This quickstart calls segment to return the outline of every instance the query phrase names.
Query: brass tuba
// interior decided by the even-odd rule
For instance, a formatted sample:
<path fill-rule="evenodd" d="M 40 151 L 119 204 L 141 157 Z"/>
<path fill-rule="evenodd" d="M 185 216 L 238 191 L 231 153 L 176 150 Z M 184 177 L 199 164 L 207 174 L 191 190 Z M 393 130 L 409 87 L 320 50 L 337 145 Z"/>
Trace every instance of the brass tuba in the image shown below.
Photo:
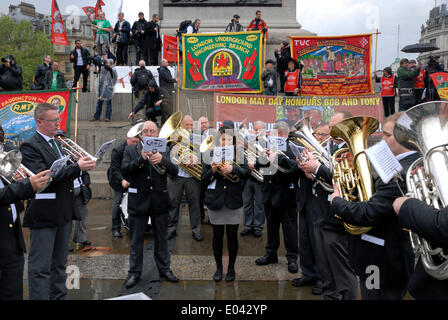
<path fill-rule="evenodd" d="M 202 164 L 200 163 L 189 166 L 186 165 L 198 150 L 190 140 L 190 132 L 186 129 L 182 127 L 182 112 L 178 111 L 169 117 L 161 129 L 159 135 L 162 138 L 166 138 L 168 144 L 172 143 L 177 150 L 172 155 L 172 160 L 199 181 L 201 180 Z"/>
<path fill-rule="evenodd" d="M 420 104 L 406 111 L 398 120 L 394 128 L 394 136 L 398 143 L 411 150 L 419 151 L 422 157 L 416 160 L 409 168 L 406 175 L 406 180 L 408 196 L 424 201 L 429 205 L 437 209 L 445 208 L 448 204 L 448 103 L 438 101 Z M 410 231 L 411 243 L 415 253 L 421 255 L 421 260 L 427 274 L 438 280 L 448 279 L 448 255 L 440 248 L 435 248 L 426 240 Z M 420 169 L 423 165 L 424 170 Z M 416 173 L 412 174 L 415 169 Z"/>
<path fill-rule="evenodd" d="M 348 148 L 344 148 L 337 151 L 332 157 L 333 167 L 333 183 L 337 184 L 339 190 L 342 197 L 349 201 L 368 201 L 374 192 L 374 186 L 369 161 L 365 152 L 367 148 L 368 140 L 369 136 L 377 130 L 379 125 L 378 121 L 374 118 L 363 116 L 348 118 L 336 124 L 332 129 L 330 133 L 333 139 L 340 139 L 344 140 Z M 363 234 L 369 231 L 372 227 L 359 227 L 344 223 L 346 231 L 354 235 L 358 235 Z M 350 164 L 347 159 L 337 160 L 341 155 L 350 151 L 353 155 L 353 162 Z"/>

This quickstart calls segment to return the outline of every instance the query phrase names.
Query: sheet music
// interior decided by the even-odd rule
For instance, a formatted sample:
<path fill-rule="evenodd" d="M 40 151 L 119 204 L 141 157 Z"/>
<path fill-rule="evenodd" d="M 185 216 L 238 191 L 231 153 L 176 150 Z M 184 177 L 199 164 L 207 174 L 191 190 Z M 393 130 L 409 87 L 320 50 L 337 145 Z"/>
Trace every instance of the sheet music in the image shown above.
<path fill-rule="evenodd" d="M 104 155 L 104 154 L 110 150 L 113 144 L 116 140 L 117 139 L 114 139 L 104 143 L 98 150 L 94 157 L 98 159 Z"/>
<path fill-rule="evenodd" d="M 306 148 L 299 146 L 294 143 L 293 144 L 290 140 L 289 145 L 291 150 L 295 157 L 296 158 L 300 159 L 300 161 L 304 161 L 303 157 L 302 156 L 302 152 L 307 149 Z"/>
<path fill-rule="evenodd" d="M 52 166 L 50 168 L 49 176 L 52 177 L 56 176 L 60 171 L 66 164 L 69 158 L 69 156 L 65 156 L 65 157 L 59 159 L 53 162 Z"/>
<path fill-rule="evenodd" d="M 383 183 L 388 183 L 395 176 L 401 172 L 403 168 L 394 155 L 390 149 L 385 141 L 382 141 L 367 149 L 366 148 L 366 153 L 371 163 L 380 177 Z"/>

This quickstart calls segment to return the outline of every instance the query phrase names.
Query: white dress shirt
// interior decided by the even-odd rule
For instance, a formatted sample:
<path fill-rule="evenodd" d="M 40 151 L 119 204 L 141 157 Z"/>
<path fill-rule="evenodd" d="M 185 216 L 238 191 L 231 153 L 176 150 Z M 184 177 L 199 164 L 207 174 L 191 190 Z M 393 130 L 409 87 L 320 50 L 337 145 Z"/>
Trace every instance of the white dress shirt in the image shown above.
<path fill-rule="evenodd" d="M 17 217 L 17 213 L 16 208 L 14 204 L 10 204 L 12 217 L 13 221 L 13 223 L 16 221 Z M 5 186 L 1 178 L 0 180 L 0 189 L 3 189 Z"/>

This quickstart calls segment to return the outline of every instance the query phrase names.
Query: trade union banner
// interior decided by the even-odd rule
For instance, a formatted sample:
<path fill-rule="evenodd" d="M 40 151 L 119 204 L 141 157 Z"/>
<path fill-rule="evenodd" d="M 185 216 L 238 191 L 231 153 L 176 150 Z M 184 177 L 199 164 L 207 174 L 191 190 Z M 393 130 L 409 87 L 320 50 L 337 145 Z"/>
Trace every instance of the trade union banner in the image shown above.
<path fill-rule="evenodd" d="M 71 93 L 71 89 L 59 89 L 55 90 L 49 90 L 7 93 L 0 93 L 0 123 L 5 133 L 5 140 L 9 141 L 18 147 L 24 141 L 33 136 L 36 130 L 36 124 L 34 118 L 34 110 L 39 103 L 50 103 L 58 107 L 61 121 L 59 125 L 60 129 L 64 131 L 69 136 Z"/>
<path fill-rule="evenodd" d="M 259 93 L 262 89 L 261 77 L 262 65 L 262 34 L 260 30 L 251 32 L 200 34 L 182 34 L 182 41 L 183 77 L 182 88 L 209 91 L 222 91 L 244 93 Z"/>
<path fill-rule="evenodd" d="M 433 82 L 437 90 L 438 94 L 442 101 L 443 100 L 448 101 L 448 73 L 446 72 L 437 72 L 439 73 L 434 73 L 430 75 L 431 79 Z"/>
<path fill-rule="evenodd" d="M 348 97 L 292 97 L 280 96 L 238 95 L 223 93 L 214 93 L 214 116 L 215 122 L 214 127 L 219 128 L 225 120 L 232 120 L 237 128 L 245 119 L 247 121 L 248 129 L 252 129 L 255 121 L 260 120 L 265 121 L 267 131 L 270 131 L 277 121 L 285 121 L 291 126 L 304 117 L 311 116 L 311 125 L 314 129 L 319 121 L 329 121 L 334 112 L 339 111 L 349 111 L 354 116 L 358 116 L 362 115 L 374 117 L 381 122 L 383 118 L 383 114 L 381 104 L 381 100 L 379 96 Z"/>
<path fill-rule="evenodd" d="M 296 61 L 300 61 L 303 65 L 302 76 L 302 95 L 321 96 L 339 96 L 362 95 L 369 95 L 373 93 L 373 88 L 371 76 L 371 34 L 359 35 L 331 37 L 291 37 L 291 55 Z"/>

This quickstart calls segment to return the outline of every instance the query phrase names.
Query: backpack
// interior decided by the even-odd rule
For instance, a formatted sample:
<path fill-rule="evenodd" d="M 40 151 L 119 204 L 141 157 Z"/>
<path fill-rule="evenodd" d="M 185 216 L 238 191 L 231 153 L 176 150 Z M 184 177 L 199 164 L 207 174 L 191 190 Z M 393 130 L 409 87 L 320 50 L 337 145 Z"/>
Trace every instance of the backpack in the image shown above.
<path fill-rule="evenodd" d="M 185 33 L 187 28 L 191 23 L 192 25 L 192 21 L 190 20 L 185 20 L 181 22 L 179 26 L 179 33 Z"/>

